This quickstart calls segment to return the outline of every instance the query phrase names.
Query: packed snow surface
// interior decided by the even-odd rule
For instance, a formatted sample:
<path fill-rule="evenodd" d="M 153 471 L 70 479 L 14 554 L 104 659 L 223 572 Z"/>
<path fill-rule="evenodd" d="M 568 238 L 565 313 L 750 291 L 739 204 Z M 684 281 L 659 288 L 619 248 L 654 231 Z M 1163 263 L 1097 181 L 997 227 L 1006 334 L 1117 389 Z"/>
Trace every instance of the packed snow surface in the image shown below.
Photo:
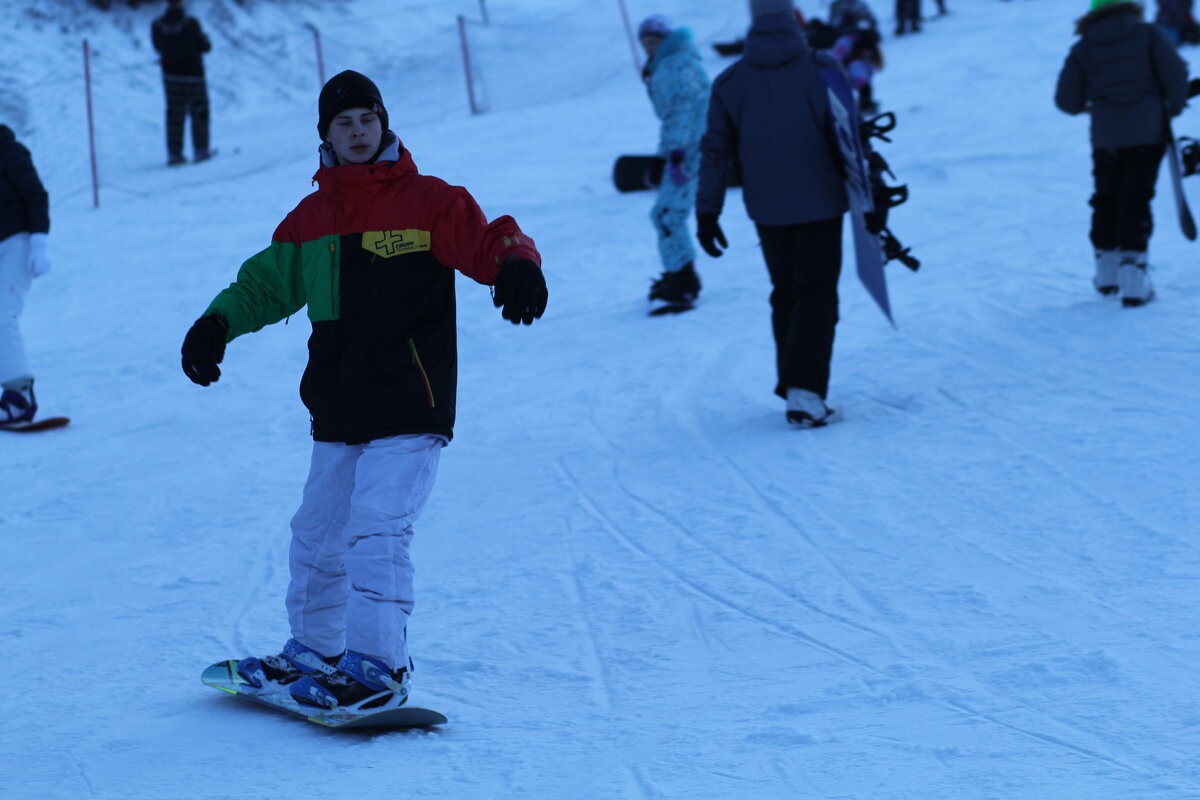
<path fill-rule="evenodd" d="M 22 321 L 45 415 L 70 414 L 67 430 L 0 440 L 0 650 L 10 668 L 0 731 L 0 794 L 15 800 L 312 797 L 953 800 L 1200 799 L 1200 494 L 1200 277 L 1196 248 L 1181 238 L 1165 177 L 1155 202 L 1154 303 L 1128 311 L 1090 288 L 1088 125 L 1053 108 L 1053 84 L 1085 0 L 957 0 L 919 36 L 889 39 L 876 94 L 900 123 L 884 153 L 913 194 L 891 226 L 924 262 L 919 274 L 889 266 L 897 330 L 888 325 L 846 267 L 831 397 L 846 421 L 817 431 L 788 430 L 773 385 L 766 268 L 737 195 L 721 220 L 732 248 L 697 265 L 706 287 L 696 312 L 648 319 L 644 295 L 657 268 L 647 195 L 617 195 L 609 180 L 614 156 L 652 150 L 658 127 L 636 73 L 617 2 L 488 0 L 489 28 L 476 2 L 191 3 L 215 42 L 209 65 L 218 159 L 170 171 L 164 167 L 161 87 L 147 36 L 153 8 L 59 18 L 50 3 L 3 2 L 0 114 L 31 149 L 52 196 L 51 273 L 35 283 Z M 219 384 L 201 390 L 180 374 L 178 349 L 185 330 L 305 193 L 315 170 L 317 73 L 308 21 L 323 33 L 326 75 L 351 66 L 377 78 L 397 130 L 422 170 L 471 188 L 490 217 L 511 212 L 540 245 L 551 295 L 547 315 L 530 329 L 503 323 L 485 288 L 460 278 L 460 420 L 415 542 L 419 596 L 409 638 L 417 662 L 414 703 L 442 710 L 451 722 L 434 733 L 335 733 L 243 703 L 200 685 L 199 672 L 214 660 L 276 651 L 285 638 L 287 522 L 300 497 L 310 449 L 308 418 L 296 395 L 309 327 L 303 314 L 230 345 Z M 708 45 L 740 35 L 749 21 L 742 0 L 629 0 L 632 18 L 661 11 L 694 28 L 713 76 L 726 65 Z M 91 207 L 80 40 L 93 48 L 101 207 Z M 455 21 L 468 14 L 483 114 L 468 113 Z M 1194 109 L 1176 121 L 1177 133 L 1200 133 Z"/>

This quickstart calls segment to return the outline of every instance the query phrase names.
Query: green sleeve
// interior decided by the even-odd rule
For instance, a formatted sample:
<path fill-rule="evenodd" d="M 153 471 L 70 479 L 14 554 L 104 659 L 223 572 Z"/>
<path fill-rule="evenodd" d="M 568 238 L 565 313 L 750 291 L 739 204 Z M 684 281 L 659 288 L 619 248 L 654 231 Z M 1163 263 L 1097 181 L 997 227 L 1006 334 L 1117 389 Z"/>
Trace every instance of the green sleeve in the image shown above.
<path fill-rule="evenodd" d="M 307 301 L 304 282 L 300 247 L 292 243 L 275 241 L 267 248 L 245 261 L 239 271 L 236 281 L 216 296 L 205 313 L 219 313 L 228 321 L 227 342 L 243 334 L 254 332 L 294 314 L 304 307 Z"/>

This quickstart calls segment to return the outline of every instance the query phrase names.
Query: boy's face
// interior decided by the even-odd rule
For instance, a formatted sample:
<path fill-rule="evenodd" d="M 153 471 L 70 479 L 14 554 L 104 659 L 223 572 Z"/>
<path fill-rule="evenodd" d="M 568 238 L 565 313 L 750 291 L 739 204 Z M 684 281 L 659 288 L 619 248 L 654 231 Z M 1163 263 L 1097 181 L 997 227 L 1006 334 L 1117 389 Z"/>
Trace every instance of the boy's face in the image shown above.
<path fill-rule="evenodd" d="M 367 163 L 379 149 L 382 136 L 382 128 L 380 118 L 374 111 L 364 108 L 353 108 L 340 112 L 330 123 L 326 138 L 341 163 Z"/>

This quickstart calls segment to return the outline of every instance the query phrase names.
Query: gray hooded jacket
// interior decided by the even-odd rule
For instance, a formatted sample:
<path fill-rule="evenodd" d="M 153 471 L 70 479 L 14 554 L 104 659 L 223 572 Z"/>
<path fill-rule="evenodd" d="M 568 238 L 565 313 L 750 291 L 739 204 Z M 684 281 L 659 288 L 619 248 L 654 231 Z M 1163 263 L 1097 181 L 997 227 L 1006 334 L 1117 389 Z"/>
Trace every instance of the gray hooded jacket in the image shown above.
<path fill-rule="evenodd" d="M 1083 17 L 1077 26 L 1082 38 L 1072 47 L 1059 76 L 1055 99 L 1057 107 L 1068 114 L 1091 113 L 1091 143 L 1097 150 L 1165 142 L 1164 108 L 1173 117 L 1181 112 L 1187 99 L 1187 66 L 1163 32 L 1153 25 L 1142 21 L 1140 3 L 1125 2 L 1104 7 Z"/>
<path fill-rule="evenodd" d="M 757 17 L 747 37 L 744 57 L 724 71 L 714 82 L 708 115 L 707 129 L 701 143 L 702 160 L 696 209 L 698 214 L 722 212 L 729 166 L 736 157 L 742 167 L 743 197 L 748 214 L 756 223 L 766 225 L 790 225 L 837 217 L 849 208 L 829 119 L 827 94 L 821 79 L 821 70 L 837 64 L 830 56 L 812 52 L 791 13 Z"/>

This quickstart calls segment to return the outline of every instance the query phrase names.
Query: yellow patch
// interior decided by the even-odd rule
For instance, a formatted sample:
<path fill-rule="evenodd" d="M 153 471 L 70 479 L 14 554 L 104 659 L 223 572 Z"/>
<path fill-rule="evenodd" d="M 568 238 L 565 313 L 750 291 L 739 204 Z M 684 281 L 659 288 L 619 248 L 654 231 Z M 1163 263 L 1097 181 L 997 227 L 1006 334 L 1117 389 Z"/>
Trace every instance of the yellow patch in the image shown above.
<path fill-rule="evenodd" d="M 431 235 L 429 231 L 412 229 L 405 230 L 373 231 L 362 233 L 362 248 L 385 258 L 416 252 L 429 251 L 431 247 Z"/>

